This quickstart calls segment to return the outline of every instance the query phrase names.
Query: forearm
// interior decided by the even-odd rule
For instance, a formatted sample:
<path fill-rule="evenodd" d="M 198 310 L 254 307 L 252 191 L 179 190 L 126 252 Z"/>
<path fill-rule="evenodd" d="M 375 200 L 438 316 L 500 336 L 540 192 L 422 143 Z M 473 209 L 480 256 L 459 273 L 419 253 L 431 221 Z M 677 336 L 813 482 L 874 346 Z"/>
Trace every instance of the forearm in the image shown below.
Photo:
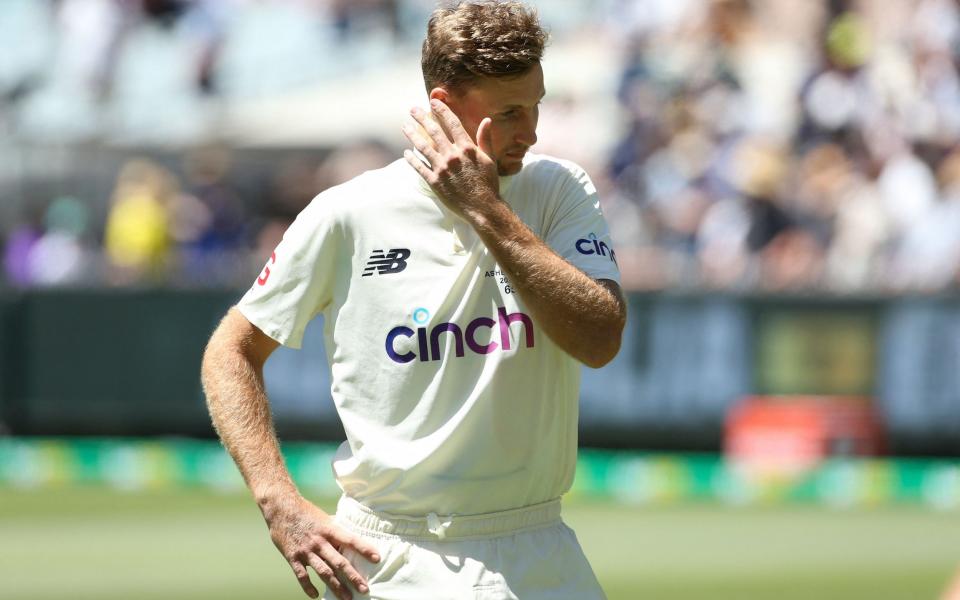
<path fill-rule="evenodd" d="M 599 367 L 613 359 L 619 348 L 626 315 L 623 299 L 616 293 L 588 276 L 558 255 L 527 227 L 504 202 L 490 202 L 485 210 L 466 214 L 467 218 L 496 259 L 501 269 L 509 276 L 512 286 L 520 295 L 538 323 L 552 340 L 573 357 L 592 367 Z"/>
<path fill-rule="evenodd" d="M 262 370 L 235 344 L 230 343 L 231 338 L 222 326 L 210 341 L 202 364 L 202 381 L 212 422 L 225 447 L 236 463 L 253 495 L 262 509 L 273 499 L 297 492 L 284 463 L 275 432 L 264 385 Z"/>
<path fill-rule="evenodd" d="M 492 119 L 488 116 L 481 121 L 474 139 L 469 137 L 457 116 L 439 98 L 431 98 L 431 110 L 443 126 L 416 107 L 410 113 L 422 129 L 422 133 L 409 124 L 404 126 L 404 132 L 427 162 L 423 161 L 409 150 L 404 153 L 405 159 L 431 187 L 444 204 L 471 224 L 508 276 L 536 320 L 549 337 L 571 356 L 592 367 L 598 367 L 610 361 L 617 353 L 625 321 L 625 305 L 616 284 L 604 284 L 593 280 L 554 252 L 528 228 L 499 196 L 498 166 L 493 159 Z"/>
<path fill-rule="evenodd" d="M 274 430 L 263 380 L 263 364 L 278 344 L 249 322 L 235 307 L 229 312 L 212 337 L 205 353 L 201 370 L 203 384 L 212 421 L 225 446 L 235 461 L 254 495 L 266 521 L 274 544 L 290 565 L 304 592 L 311 598 L 318 598 L 319 592 L 310 580 L 307 568 L 313 568 L 337 598 L 351 598 L 345 580 L 365 595 L 369 590 L 365 580 L 343 554 L 349 549 L 357 551 L 372 563 L 380 560 L 376 548 L 337 526 L 331 516 L 302 497 L 297 490 L 285 466 Z"/>

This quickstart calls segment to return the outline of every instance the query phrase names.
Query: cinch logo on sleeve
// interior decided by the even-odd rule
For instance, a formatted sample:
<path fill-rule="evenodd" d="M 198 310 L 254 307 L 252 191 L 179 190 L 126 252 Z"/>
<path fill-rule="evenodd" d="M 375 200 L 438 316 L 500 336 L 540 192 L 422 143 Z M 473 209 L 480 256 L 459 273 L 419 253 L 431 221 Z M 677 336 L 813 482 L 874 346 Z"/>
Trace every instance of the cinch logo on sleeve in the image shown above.
<path fill-rule="evenodd" d="M 385 345 L 386 353 L 392 361 L 403 364 L 417 360 L 421 362 L 441 360 L 441 337 L 446 334 L 446 344 L 454 344 L 456 357 L 463 357 L 467 348 L 474 353 L 484 355 L 489 354 L 499 349 L 506 351 L 511 350 L 510 329 L 511 325 L 518 323 L 523 326 L 525 347 L 530 348 L 535 346 L 533 323 L 531 318 L 523 312 L 508 313 L 505 307 L 498 307 L 496 320 L 486 317 L 479 317 L 469 322 L 464 329 L 454 323 L 440 323 L 429 330 L 425 327 L 419 327 L 415 330 L 405 326 L 397 326 L 390 330 L 386 336 Z M 398 338 L 412 339 L 417 338 L 417 353 L 412 350 L 401 353 L 396 348 Z M 413 319 L 416 324 L 426 324 L 429 319 L 429 312 L 424 308 L 418 308 L 413 313 Z M 489 341 L 485 344 L 477 340 L 477 334 L 480 329 L 489 330 Z M 499 342 L 492 339 L 499 333 Z"/>
<path fill-rule="evenodd" d="M 362 275 L 363 277 L 370 276 L 376 273 L 383 275 L 401 272 L 408 266 L 406 260 L 410 257 L 411 253 L 410 249 L 400 248 L 396 249 L 392 249 L 385 253 L 383 250 L 374 250 L 367 263 Z"/>
<path fill-rule="evenodd" d="M 596 234 L 590 233 L 588 237 L 579 239 L 576 241 L 575 245 L 578 252 L 585 255 L 594 255 L 609 256 L 610 260 L 617 264 L 615 253 L 606 243 L 598 240 Z"/>

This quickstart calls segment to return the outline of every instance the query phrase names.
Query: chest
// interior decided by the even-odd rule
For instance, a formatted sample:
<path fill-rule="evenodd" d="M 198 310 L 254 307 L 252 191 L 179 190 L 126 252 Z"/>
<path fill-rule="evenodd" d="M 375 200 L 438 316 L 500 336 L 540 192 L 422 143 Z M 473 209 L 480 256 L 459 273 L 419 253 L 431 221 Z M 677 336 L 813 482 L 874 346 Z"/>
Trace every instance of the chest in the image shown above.
<path fill-rule="evenodd" d="M 503 269 L 469 224 L 436 205 L 410 203 L 401 211 L 387 207 L 371 216 L 361 235 L 355 236 L 347 281 L 338 310 L 353 323 L 378 330 L 404 326 L 414 330 L 452 324 L 465 328 L 476 319 L 496 319 L 501 310 L 511 314 L 523 310 L 523 304 L 507 271 Z M 537 233 L 541 226 L 535 215 L 517 213 Z"/>

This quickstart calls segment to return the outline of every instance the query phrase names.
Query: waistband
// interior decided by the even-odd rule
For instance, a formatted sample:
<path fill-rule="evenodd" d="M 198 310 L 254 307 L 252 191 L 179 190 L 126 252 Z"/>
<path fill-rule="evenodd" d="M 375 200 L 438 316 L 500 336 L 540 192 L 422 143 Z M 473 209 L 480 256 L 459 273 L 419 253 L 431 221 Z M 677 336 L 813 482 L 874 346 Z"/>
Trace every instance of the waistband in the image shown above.
<path fill-rule="evenodd" d="M 462 516 L 454 515 L 441 516 L 431 512 L 424 517 L 417 517 L 373 511 L 352 498 L 343 495 L 338 503 L 336 515 L 337 521 L 356 532 L 377 537 L 395 537 L 416 541 L 450 541 L 489 538 L 540 528 L 560 522 L 561 504 L 559 498 L 535 505 L 498 512 Z"/>

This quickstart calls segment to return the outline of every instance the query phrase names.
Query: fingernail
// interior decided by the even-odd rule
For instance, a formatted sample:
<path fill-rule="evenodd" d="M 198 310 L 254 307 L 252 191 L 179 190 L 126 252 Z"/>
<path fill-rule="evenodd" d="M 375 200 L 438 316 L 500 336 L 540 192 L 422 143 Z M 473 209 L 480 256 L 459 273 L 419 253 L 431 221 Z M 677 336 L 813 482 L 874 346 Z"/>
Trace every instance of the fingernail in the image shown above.
<path fill-rule="evenodd" d="M 373 554 L 371 557 L 374 562 L 379 562 L 380 560 L 380 556 L 377 554 Z"/>
<path fill-rule="evenodd" d="M 368 593 L 369 589 L 366 585 L 360 584 L 362 585 L 358 586 L 358 591 L 359 591 L 364 594 Z"/>
<path fill-rule="evenodd" d="M 412 115 L 416 115 L 420 113 L 421 111 L 422 110 L 418 107 L 412 107 L 410 111 Z"/>
<path fill-rule="evenodd" d="M 430 103 L 433 108 L 435 108 L 439 107 L 440 102 L 436 99 L 432 99 L 431 98 Z"/>

